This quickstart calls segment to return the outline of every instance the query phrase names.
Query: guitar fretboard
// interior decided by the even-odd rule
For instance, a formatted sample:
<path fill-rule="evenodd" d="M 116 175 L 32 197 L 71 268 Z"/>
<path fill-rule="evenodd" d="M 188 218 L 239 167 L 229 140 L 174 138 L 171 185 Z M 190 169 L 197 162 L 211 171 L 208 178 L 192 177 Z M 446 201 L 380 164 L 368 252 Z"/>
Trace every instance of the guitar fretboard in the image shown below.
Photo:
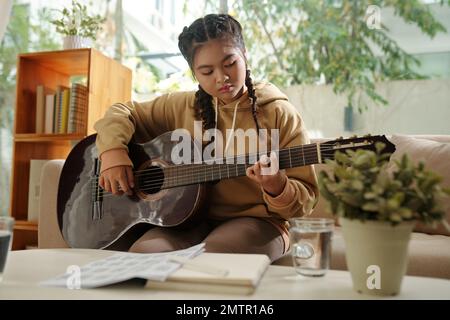
<path fill-rule="evenodd" d="M 232 158 L 222 159 L 211 164 L 206 163 L 179 165 L 163 168 L 164 176 L 164 182 L 161 189 L 165 189 L 179 186 L 195 184 L 208 182 L 238 177 L 246 175 L 246 169 L 254 164 L 262 153 L 257 155 L 255 154 L 251 155 L 239 156 Z M 309 165 L 319 163 L 320 152 L 317 144 L 309 144 L 280 150 L 278 155 L 279 163 L 279 169 L 285 169 Z"/>

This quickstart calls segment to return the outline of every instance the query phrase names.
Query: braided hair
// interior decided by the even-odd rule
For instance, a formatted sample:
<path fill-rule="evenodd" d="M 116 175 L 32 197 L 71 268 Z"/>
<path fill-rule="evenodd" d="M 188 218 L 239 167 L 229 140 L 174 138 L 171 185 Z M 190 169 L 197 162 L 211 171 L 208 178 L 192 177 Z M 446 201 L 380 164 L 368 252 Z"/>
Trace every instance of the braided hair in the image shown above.
<path fill-rule="evenodd" d="M 178 46 L 183 56 L 186 59 L 192 71 L 195 52 L 201 44 L 213 39 L 226 39 L 230 40 L 243 52 L 245 52 L 245 46 L 242 34 L 242 28 L 239 22 L 231 16 L 227 14 L 209 14 L 204 17 L 196 20 L 188 27 L 184 28 L 178 39 Z M 202 120 L 203 128 L 206 130 L 215 127 L 215 111 L 213 105 L 213 97 L 210 95 L 199 85 L 195 97 L 194 107 L 197 118 Z M 245 84 L 248 89 L 248 95 L 251 99 L 252 103 L 252 113 L 258 132 L 260 127 L 257 118 L 256 97 L 249 69 L 246 72 Z"/>

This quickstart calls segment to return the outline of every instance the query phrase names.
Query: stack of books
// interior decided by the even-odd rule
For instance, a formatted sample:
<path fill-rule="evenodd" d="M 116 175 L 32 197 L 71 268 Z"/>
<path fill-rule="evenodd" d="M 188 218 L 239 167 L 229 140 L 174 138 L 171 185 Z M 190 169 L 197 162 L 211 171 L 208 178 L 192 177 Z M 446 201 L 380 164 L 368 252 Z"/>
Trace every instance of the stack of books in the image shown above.
<path fill-rule="evenodd" d="M 258 254 L 239 254 L 217 253 L 204 253 L 192 259 L 172 274 L 164 282 L 158 281 L 148 280 L 146 284 L 147 289 L 159 290 L 182 291 L 224 294 L 250 295 L 255 291 L 258 286 L 263 275 L 270 264 L 270 260 L 266 255 Z M 226 273 L 216 272 L 221 270 Z"/>
<path fill-rule="evenodd" d="M 74 83 L 71 88 L 60 85 L 54 90 L 48 88 L 43 85 L 38 85 L 36 89 L 36 133 L 56 134 L 75 133 L 84 133 L 86 125 L 86 116 L 88 101 L 88 87 L 80 83 Z"/>

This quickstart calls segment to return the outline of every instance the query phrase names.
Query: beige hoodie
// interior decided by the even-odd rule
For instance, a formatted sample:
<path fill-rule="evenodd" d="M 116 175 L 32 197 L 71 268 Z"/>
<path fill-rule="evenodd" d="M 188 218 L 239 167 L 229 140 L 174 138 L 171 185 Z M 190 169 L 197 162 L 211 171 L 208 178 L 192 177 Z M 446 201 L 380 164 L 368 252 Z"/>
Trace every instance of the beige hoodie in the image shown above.
<path fill-rule="evenodd" d="M 305 166 L 286 170 L 286 174 L 289 178 L 282 193 L 276 197 L 272 197 L 263 190 L 260 185 L 246 177 L 223 180 L 213 185 L 210 190 L 210 208 L 208 214 L 210 218 L 221 220 L 235 217 L 248 216 L 266 218 L 281 230 L 287 244 L 287 219 L 306 215 L 310 213 L 318 196 L 317 179 L 313 166 Z M 143 143 L 163 133 L 185 127 L 194 137 L 194 123 L 195 117 L 194 106 L 195 92 L 178 92 L 163 95 L 151 101 L 141 103 L 133 102 L 114 104 L 94 126 L 98 134 L 96 143 L 100 156 L 103 152 L 114 149 L 128 150 L 127 145 L 133 136 L 136 142 Z M 261 128 L 279 128 L 279 145 L 280 149 L 309 143 L 306 130 L 298 111 L 289 103 L 287 97 L 276 87 L 269 83 L 259 83 L 254 85 L 258 107 L 258 120 Z M 234 128 L 246 130 L 250 128 L 256 129 L 252 113 L 250 100 L 245 93 L 241 98 L 229 104 L 217 106 L 217 127 L 226 139 L 226 129 L 232 128 L 234 115 L 235 115 Z M 111 162 L 102 164 L 102 171 L 117 165 L 131 165 L 124 152 L 117 152 L 118 156 Z M 245 145 L 247 153 L 249 144 Z"/>

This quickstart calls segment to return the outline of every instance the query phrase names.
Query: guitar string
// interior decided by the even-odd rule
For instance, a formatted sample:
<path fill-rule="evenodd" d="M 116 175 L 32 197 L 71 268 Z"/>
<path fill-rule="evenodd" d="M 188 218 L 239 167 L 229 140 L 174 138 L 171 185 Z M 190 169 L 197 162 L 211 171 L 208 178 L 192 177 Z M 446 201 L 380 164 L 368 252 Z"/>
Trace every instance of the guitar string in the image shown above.
<path fill-rule="evenodd" d="M 195 164 L 190 166 L 182 165 L 174 165 L 162 168 L 152 168 L 138 171 L 135 177 L 142 177 L 151 176 L 152 172 L 159 171 L 169 168 L 174 168 L 179 167 L 183 172 L 176 172 L 178 176 L 174 177 L 163 177 L 163 179 L 159 179 L 153 180 L 140 186 L 140 190 L 145 191 L 150 190 L 156 186 L 161 187 L 166 182 L 172 182 L 174 181 L 181 186 L 182 184 L 186 185 L 190 185 L 207 182 L 210 177 L 204 168 L 205 162 L 196 166 Z M 291 153 L 283 155 L 279 158 L 279 162 L 285 161 L 289 160 L 291 167 L 296 167 L 304 165 L 306 159 L 310 160 L 309 156 L 312 154 L 317 155 L 317 148 L 312 150 L 308 147 L 315 147 L 317 144 L 309 144 L 300 146 L 292 147 L 289 149 L 278 150 L 279 152 L 284 151 L 285 154 L 288 151 L 302 149 L 302 157 L 298 157 L 299 161 L 291 158 Z M 324 156 L 334 155 L 337 150 L 334 147 L 334 143 L 328 142 L 319 144 L 325 147 L 320 149 L 320 153 Z M 114 196 L 115 195 L 104 190 L 105 189 L 98 190 L 98 177 L 92 177 L 92 181 L 97 190 L 92 193 L 93 196 L 97 195 L 100 190 L 100 197 Z M 194 175 L 199 173 L 204 174 L 207 181 L 194 181 L 190 180 L 184 181 L 187 177 L 181 176 L 184 174 Z M 222 162 L 228 159 L 236 160 L 240 158 L 247 158 L 258 156 L 258 154 L 246 154 L 233 157 L 234 158 L 222 158 Z M 236 166 L 236 164 L 216 164 L 211 165 L 222 166 Z M 219 169 L 220 180 L 227 177 L 221 175 L 222 169 Z M 252 164 L 243 163 L 238 165 L 250 167 Z M 214 181 L 214 172 L 211 172 L 211 181 Z M 229 178 L 229 171 L 227 167 L 228 177 Z M 303 158 L 303 165 L 300 159 Z M 260 156 L 265 153 L 259 153 Z M 308 148 L 306 152 L 304 148 Z M 295 164 L 296 160 L 299 164 Z M 295 165 L 291 165 L 293 161 Z M 239 171 L 237 176 L 240 176 Z M 104 192 L 108 193 L 105 196 Z M 244 176 L 245 172 L 241 175 Z M 310 164 L 316 164 L 314 162 Z M 316 159 L 315 157 L 311 159 Z"/>
<path fill-rule="evenodd" d="M 205 171 L 206 166 L 210 165 L 213 166 L 228 166 L 245 165 L 249 165 L 244 160 L 244 163 L 231 164 L 221 163 L 223 164 L 217 163 L 209 164 L 203 163 L 199 164 L 183 165 L 174 165 L 167 167 L 156 167 L 138 171 L 135 172 L 140 174 L 134 174 L 134 178 L 140 178 L 148 176 L 155 172 L 161 171 L 164 169 L 168 169 L 176 171 L 177 175 L 182 176 L 180 175 L 187 174 L 192 175 L 197 173 L 201 173 Z M 301 159 L 304 158 L 310 160 L 315 158 L 310 158 L 311 155 L 317 155 L 317 152 L 305 152 L 304 156 L 303 158 L 303 153 L 299 158 L 298 162 L 302 163 Z M 298 160 L 293 159 L 288 155 L 283 155 L 279 158 L 279 162 L 289 161 L 291 163 Z M 96 176 L 91 178 L 95 182 L 100 178 Z M 331 155 L 325 151 L 321 154 L 327 156 Z M 242 160 L 245 156 L 240 157 Z"/>
<path fill-rule="evenodd" d="M 160 183 L 154 183 L 154 181 L 150 182 L 152 183 L 146 184 L 145 184 L 139 187 L 139 191 L 150 191 L 154 189 L 154 187 L 159 187 L 163 185 Z M 183 181 L 177 181 L 177 185 L 175 185 L 172 187 L 183 186 L 199 184 L 207 182 L 208 181 L 194 181 L 190 180 L 190 181 L 181 182 Z M 114 194 L 110 192 L 108 192 L 103 189 L 101 189 L 99 195 L 98 193 L 99 198 L 114 196 Z M 220 178 L 223 179 L 234 178 L 232 177 L 228 177 L 225 176 Z M 173 187 L 166 188 L 168 187 L 164 188 L 160 188 L 158 191 L 165 189 L 169 189 Z M 94 197 L 96 196 L 95 192 L 91 195 Z M 117 190 L 122 191 L 120 187 L 120 185 Z M 209 181 L 218 180 L 216 179 L 212 179 Z M 244 174 L 240 174 L 239 176 L 244 176 Z M 202 180 L 204 179 L 199 179 Z"/>
<path fill-rule="evenodd" d="M 162 184 L 160 182 L 164 181 L 169 183 L 174 181 L 180 183 L 188 177 L 186 175 L 190 176 L 197 175 L 201 173 L 204 176 L 209 178 L 209 173 L 204 169 L 204 165 L 198 165 L 200 166 L 188 169 L 181 169 L 176 172 L 177 176 L 167 176 L 161 179 L 153 179 L 150 184 L 143 184 L 141 187 L 157 186 Z M 306 162 L 316 158 L 315 157 L 311 158 L 310 155 L 305 155 L 304 162 L 300 159 L 296 160 L 290 160 L 290 163 L 294 163 L 291 167 L 296 167 L 306 165 Z M 226 170 L 222 169 L 216 170 L 214 167 L 213 172 L 209 172 L 213 178 L 214 173 L 221 173 Z M 230 164 L 230 166 L 245 166 L 249 167 L 253 165 L 245 163 L 243 164 Z M 141 177 L 148 177 L 152 175 L 151 173 L 146 173 L 148 174 L 138 176 Z M 95 181 L 92 181 L 95 186 L 97 182 L 97 178 L 91 178 Z M 162 171 L 162 168 L 156 168 L 152 171 Z M 222 167 L 226 164 L 215 164 L 214 166 L 218 166 Z M 287 162 L 286 158 L 280 158 L 280 162 L 286 161 Z M 166 169 L 172 167 L 165 167 Z M 179 167 L 184 167 L 183 165 Z M 236 170 L 237 168 L 233 168 Z M 229 172 L 229 170 L 226 171 Z M 225 177 L 225 171 L 224 174 Z"/>
<path fill-rule="evenodd" d="M 157 171 L 160 171 L 169 168 L 177 170 L 177 166 L 181 168 L 182 172 L 177 172 L 178 177 L 186 173 L 192 175 L 206 172 L 202 167 L 206 163 L 202 163 L 197 165 L 172 165 L 168 167 L 162 167 L 164 168 L 157 167 L 136 171 L 134 176 L 135 178 L 146 177 Z M 284 161 L 287 156 L 292 165 L 291 151 L 301 150 L 303 159 L 305 162 L 305 157 L 309 156 L 311 152 L 315 155 L 317 152 L 317 144 L 312 143 L 307 145 L 296 146 L 278 151 L 278 152 L 289 151 L 289 155 L 280 157 L 279 161 Z M 331 141 L 329 142 L 324 142 L 319 145 L 324 147 L 320 149 L 321 154 L 329 156 L 331 154 L 327 154 L 327 151 L 337 151 L 334 146 L 335 142 Z M 246 154 L 228 158 L 221 158 L 222 162 L 226 162 L 228 160 L 236 160 L 248 158 L 260 156 L 265 153 L 254 154 Z M 165 178 L 152 181 L 170 181 L 170 179 L 180 180 L 182 178 L 176 177 L 165 177 Z M 214 163 L 210 165 L 228 166 L 236 164 L 218 163 Z M 97 176 L 91 178 L 93 184 L 97 185 L 99 177 Z M 236 165 L 246 165 L 245 160 L 243 164 L 238 164 Z M 313 146 L 315 149 L 310 150 Z M 155 184 L 159 186 L 159 183 Z"/>
<path fill-rule="evenodd" d="M 158 186 L 158 187 L 162 185 L 161 180 L 164 184 L 165 181 L 177 181 L 181 186 L 182 182 L 180 178 L 177 177 L 173 178 L 173 176 L 171 180 L 171 178 L 166 178 L 149 181 L 151 182 L 140 186 L 139 190 L 144 191 L 148 191 L 152 189 L 154 187 Z M 102 198 L 107 197 L 113 196 L 115 195 L 109 192 L 108 192 L 103 189 L 101 189 L 101 194 L 98 195 Z M 201 183 L 205 181 L 203 181 L 195 182 L 187 180 L 185 184 L 190 185 Z M 293 167 L 297 167 L 302 165 L 303 161 L 299 160 L 294 160 L 294 164 L 297 161 L 298 165 L 297 164 L 293 165 Z M 97 195 L 98 194 L 95 190 L 92 194 L 93 197 Z M 250 164 L 240 164 L 243 166 L 245 165 L 249 167 L 252 165 Z M 316 158 L 308 158 L 308 160 L 314 159 Z M 305 154 L 305 159 L 306 161 L 307 157 Z M 154 182 L 159 181 L 158 184 Z M 226 177 L 221 177 L 221 179 L 225 178 Z M 97 187 L 97 184 L 95 184 L 95 187 Z M 106 192 L 108 194 L 103 194 Z M 190 174 L 193 175 L 193 173 Z M 213 175 L 210 176 L 213 177 Z M 209 179 L 209 174 L 208 177 Z"/>
<path fill-rule="evenodd" d="M 260 153 L 261 154 L 238 155 L 240 156 L 226 158 L 222 158 L 222 164 L 218 163 L 212 164 L 210 165 L 237 165 L 234 163 L 226 164 L 226 160 L 236 160 L 239 162 L 240 158 L 245 160 L 246 157 L 251 158 L 265 153 Z M 198 167 L 203 166 L 208 164 L 204 163 L 192 164 L 172 165 L 168 167 L 163 168 L 175 168 L 179 167 L 181 169 L 185 168 L 187 170 L 191 170 L 191 167 Z M 136 171 L 134 177 L 141 177 L 146 175 L 146 173 L 160 171 L 161 169 L 160 167 L 156 168 L 152 168 Z M 305 156 L 315 155 L 317 154 L 317 150 L 308 150 L 298 155 L 302 157 L 304 153 Z M 285 160 L 291 158 L 291 156 L 287 154 L 281 156 L 279 160 Z M 332 150 L 332 148 L 328 149 L 324 148 L 321 152 L 321 154 L 326 154 L 327 151 Z M 94 177 L 91 179 L 98 179 L 98 177 Z M 245 162 L 241 164 L 246 164 Z M 241 163 L 237 163 L 238 165 Z M 288 149 L 283 149 L 286 150 Z"/>
<path fill-rule="evenodd" d="M 175 185 L 168 187 L 161 188 L 163 184 L 164 183 L 154 183 L 154 181 L 150 182 L 152 183 L 141 185 L 138 190 L 141 191 L 145 192 L 147 191 L 151 191 L 155 189 L 155 187 L 158 187 L 157 191 L 153 192 L 156 193 L 162 191 L 160 190 L 169 189 L 175 187 L 188 186 L 190 185 L 201 184 L 209 181 L 203 181 L 203 179 L 198 180 L 200 181 L 195 181 L 189 180 L 184 182 L 182 181 L 177 181 L 176 185 Z M 95 202 L 95 197 L 97 197 L 97 199 L 102 199 L 106 197 L 111 197 L 116 195 L 111 192 L 106 191 L 103 189 L 99 189 L 98 193 L 94 192 L 92 194 L 92 198 L 93 196 Z M 245 173 L 241 173 L 237 176 L 245 176 Z M 227 177 L 223 176 L 225 177 L 221 177 L 221 179 L 226 179 L 231 177 Z M 123 192 L 119 185 L 118 190 L 122 192 Z M 219 180 L 217 179 L 211 179 L 210 181 Z"/>

